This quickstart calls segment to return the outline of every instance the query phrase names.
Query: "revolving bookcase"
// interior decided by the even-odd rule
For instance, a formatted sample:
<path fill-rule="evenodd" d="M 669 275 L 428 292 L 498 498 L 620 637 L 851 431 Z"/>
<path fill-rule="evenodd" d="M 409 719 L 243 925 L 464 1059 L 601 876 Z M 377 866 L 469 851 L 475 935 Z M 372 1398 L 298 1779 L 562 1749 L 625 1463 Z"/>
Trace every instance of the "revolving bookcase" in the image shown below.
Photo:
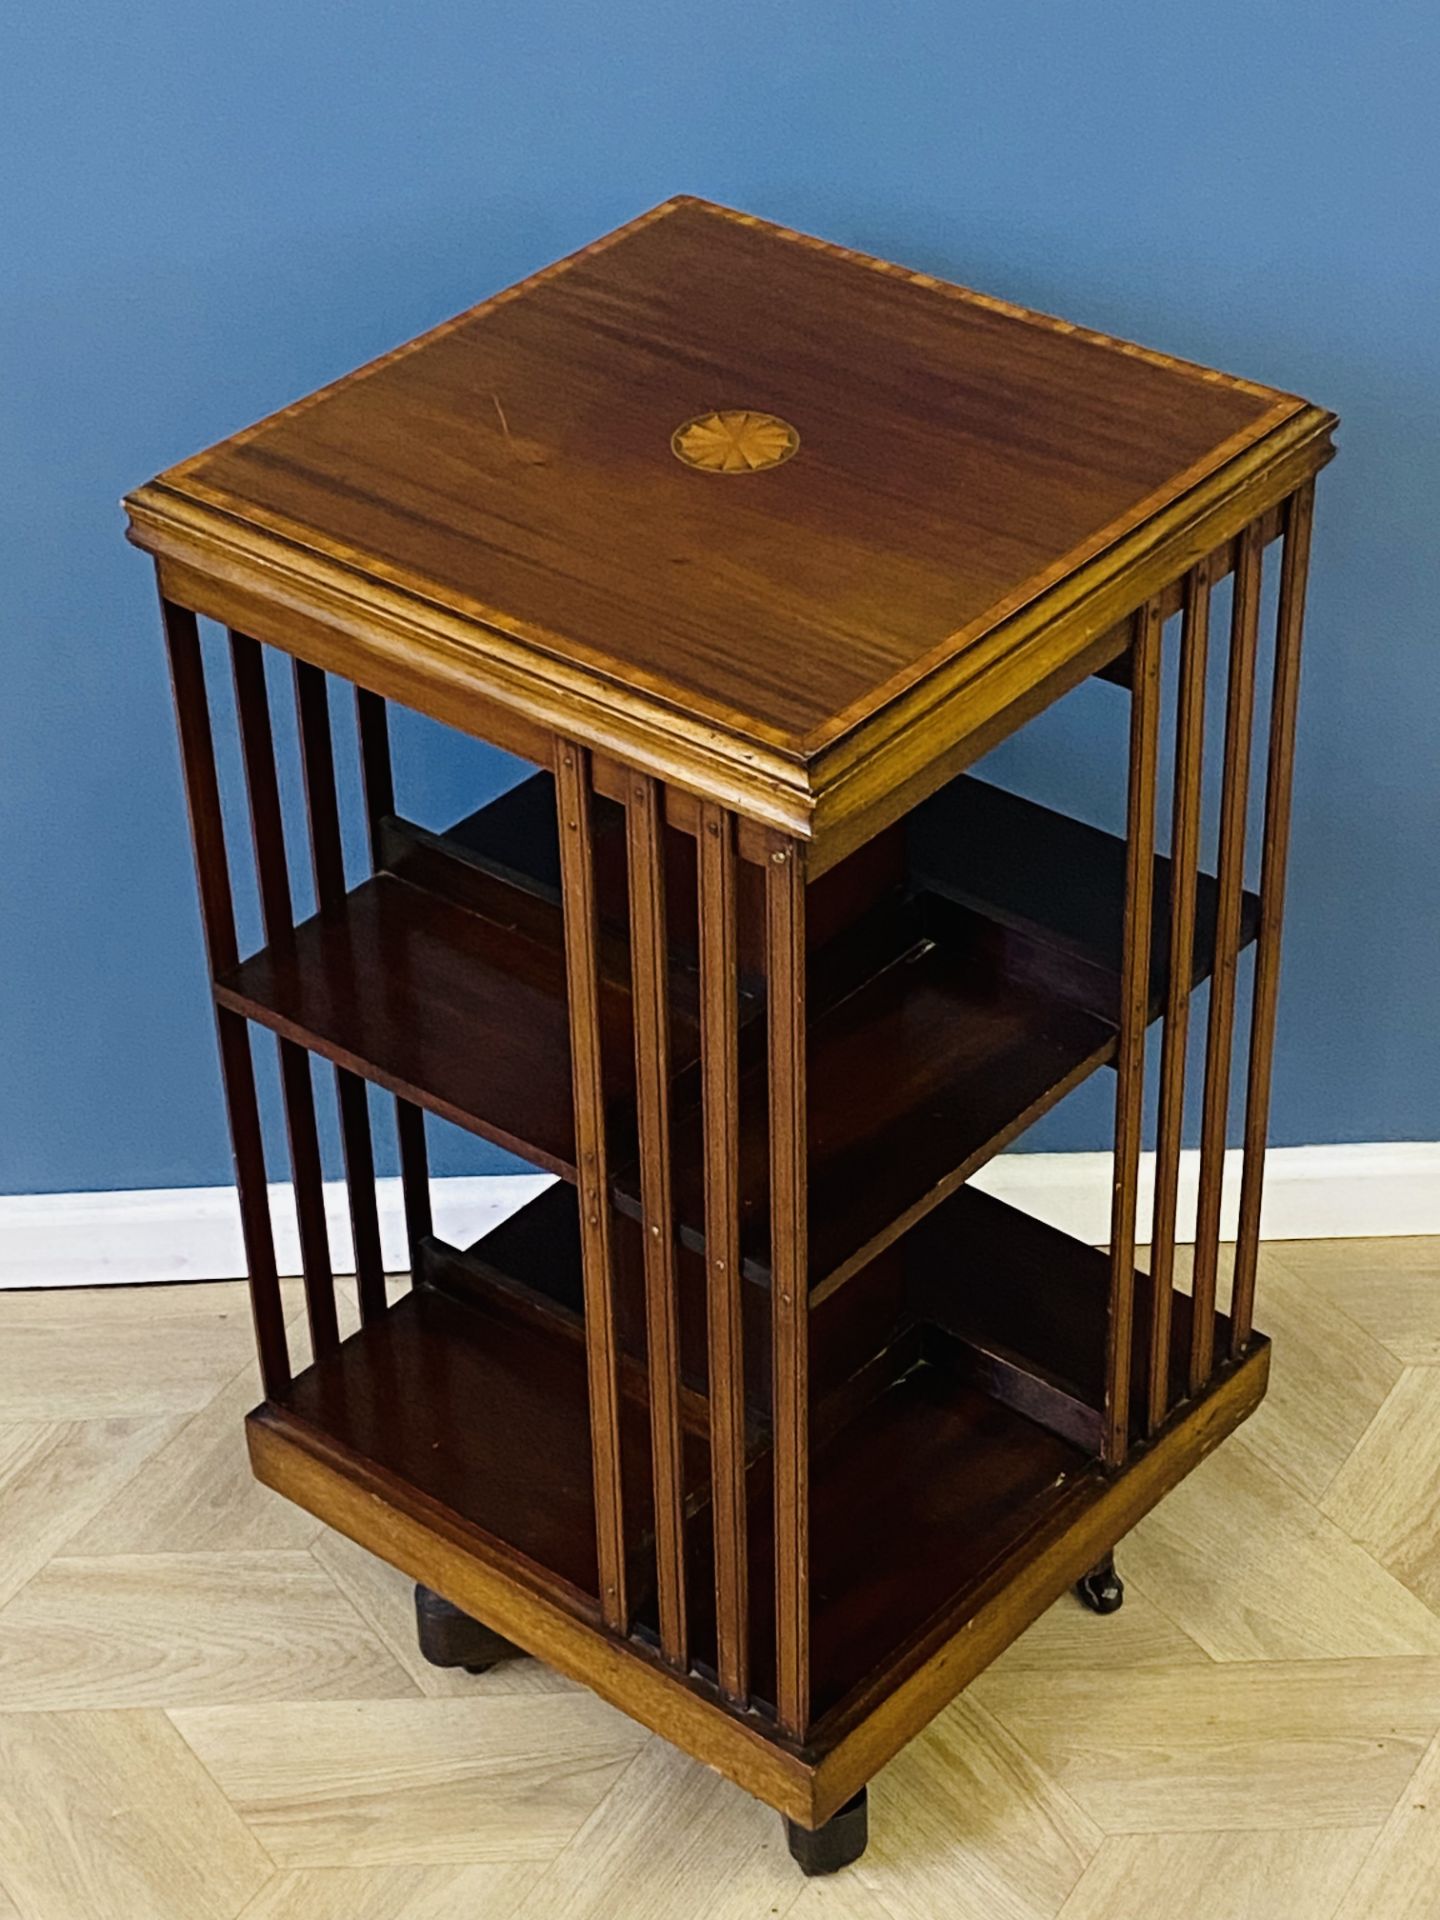
<path fill-rule="evenodd" d="M 691 199 L 678 199 L 135 491 L 129 534 L 158 564 L 265 1394 L 247 1426 L 256 1474 L 416 1580 L 422 1645 L 434 1660 L 475 1667 L 526 1652 L 577 1678 L 778 1809 L 802 1869 L 825 1872 L 864 1847 L 868 1778 L 1068 1587 L 1103 1613 L 1121 1602 L 1112 1549 L 1132 1525 L 1259 1403 L 1269 1353 L 1252 1320 L 1313 477 L 1330 456 L 1334 416 L 1286 394 L 1181 362 Z M 975 1171 L 1097 1069 L 1115 1073 L 1115 1179 L 1106 1253 L 972 1186 Z M 968 771 L 986 751 L 1095 675 L 1126 724 L 1090 729 L 1126 800 L 1123 838 L 1007 792 Z M 388 706 L 396 702 L 530 761 L 530 776 L 441 833 L 408 820 L 390 768 Z M 434 1234 L 424 1113 L 432 1112 L 560 1177 L 473 1246 Z M 292 1367 L 277 1277 L 251 1042 L 256 1026 L 276 1034 L 313 1358 Z M 198 616 L 227 628 L 264 942 L 240 951 Z M 360 1321 L 343 1339 L 326 1224 L 313 1066 L 334 1064 Z M 386 1291 L 367 1082 L 394 1096 L 412 1286 Z M 290 658 L 315 911 L 297 911 L 272 724 L 279 654 Z M 1193 1272 L 1182 1287 L 1176 1256 L 1191 994 L 1207 981 Z M 347 873 L 336 765 L 337 682 L 353 689 L 371 862 Z M 1246 1116 L 1233 1277 L 1222 1287 L 1221 1200 L 1232 1077 Z M 1138 1217 L 1147 1040 L 1158 1066 L 1154 1219 Z M 1248 1038 L 1236 1043 L 1241 957 L 1253 947 Z M 1159 750 L 1173 688 L 1173 753 Z"/>

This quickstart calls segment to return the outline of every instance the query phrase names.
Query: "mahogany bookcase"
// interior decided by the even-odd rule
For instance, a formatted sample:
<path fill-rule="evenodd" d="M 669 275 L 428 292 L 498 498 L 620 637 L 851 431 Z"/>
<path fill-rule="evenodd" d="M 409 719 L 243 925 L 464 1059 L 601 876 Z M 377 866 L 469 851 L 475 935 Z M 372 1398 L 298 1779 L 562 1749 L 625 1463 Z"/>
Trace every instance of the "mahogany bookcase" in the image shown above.
<path fill-rule="evenodd" d="M 1330 456 L 1334 416 L 1303 402 L 685 197 L 140 487 L 127 501 L 131 536 L 158 564 L 266 1400 L 247 1423 L 255 1473 L 416 1580 L 422 1643 L 433 1659 L 475 1667 L 524 1651 L 571 1675 L 779 1809 L 807 1872 L 841 1866 L 864 1846 L 867 1779 L 1068 1586 L 1101 1612 L 1121 1603 L 1114 1544 L 1261 1400 L 1269 1353 L 1252 1320 L 1313 477 Z M 1106 1254 L 967 1185 L 974 1172 L 1097 1068 L 1115 1071 L 1114 1209 Z M 988 749 L 1095 674 L 1129 707 L 1123 839 L 1002 791 L 966 771 Z M 533 775 L 447 832 L 422 831 L 398 810 L 386 738 L 394 701 L 529 760 Z M 470 1248 L 433 1234 L 424 1112 L 497 1142 L 560 1179 Z M 227 627 L 265 944 L 239 951 L 197 615 Z M 293 1370 L 281 1310 L 251 1049 L 253 1023 L 277 1034 L 313 1361 Z M 339 1337 L 311 1070 L 315 1055 L 335 1065 L 361 1325 Z M 291 658 L 317 911 L 298 917 L 287 862 L 266 650 Z M 394 1094 L 413 1286 L 386 1296 L 366 1082 Z M 1240 955 L 1254 945 L 1238 1237 L 1226 1312 L 1218 1240 Z M 1178 1186 L 1191 992 L 1208 979 L 1194 1281 L 1177 1284 Z M 346 874 L 332 732 L 334 681 L 354 688 L 372 866 Z M 1154 1220 L 1137 1218 L 1146 1045 L 1159 1020 Z M 1206 715 L 1212 596 L 1228 609 L 1228 669 Z M 1163 682 L 1174 695 L 1173 796 L 1157 798 Z M 1215 832 L 1202 819 L 1207 737 L 1224 764 Z M 1262 846 L 1256 893 L 1245 889 L 1247 817 Z"/>

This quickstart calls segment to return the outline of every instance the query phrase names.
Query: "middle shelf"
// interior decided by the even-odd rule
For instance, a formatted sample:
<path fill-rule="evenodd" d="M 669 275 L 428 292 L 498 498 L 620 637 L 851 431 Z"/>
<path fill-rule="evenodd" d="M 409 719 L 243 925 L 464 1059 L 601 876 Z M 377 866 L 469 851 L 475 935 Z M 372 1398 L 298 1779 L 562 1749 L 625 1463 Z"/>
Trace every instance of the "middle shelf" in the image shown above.
<path fill-rule="evenodd" d="M 1114 1052 L 1124 848 L 1120 840 L 965 775 L 918 812 L 907 834 L 883 836 L 811 889 L 812 946 L 807 961 L 810 1292 L 816 1302 L 853 1275 Z M 553 782 L 541 773 L 442 836 L 388 820 L 380 872 L 215 982 L 218 1002 L 573 1182 L 575 1154 L 561 910 L 555 890 Z M 625 935 L 624 812 L 597 796 L 595 820 L 601 925 L 599 1007 L 614 1200 L 623 1211 L 638 1215 L 631 1000 Z M 677 1231 L 683 1246 L 703 1251 L 704 1206 L 694 942 L 693 843 L 670 829 L 672 1172 Z M 763 976 L 757 976 L 741 885 L 740 1239 L 747 1278 L 766 1285 L 769 1264 Z M 1157 857 L 1152 1007 L 1159 1011 L 1168 924 L 1169 862 Z M 1209 973 L 1215 909 L 1214 881 L 1200 876 L 1192 976 Z M 1254 899 L 1246 895 L 1244 938 L 1253 935 Z"/>

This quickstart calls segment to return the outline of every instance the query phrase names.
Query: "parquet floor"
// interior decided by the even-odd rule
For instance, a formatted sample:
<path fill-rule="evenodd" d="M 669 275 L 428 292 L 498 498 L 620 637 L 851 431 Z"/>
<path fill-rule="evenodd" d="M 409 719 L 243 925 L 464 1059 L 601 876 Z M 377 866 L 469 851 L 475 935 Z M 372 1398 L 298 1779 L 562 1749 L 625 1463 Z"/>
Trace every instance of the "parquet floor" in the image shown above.
<path fill-rule="evenodd" d="M 826 1883 L 801 1879 L 767 1810 L 563 1680 L 528 1662 L 477 1679 L 430 1670 L 415 1653 L 405 1582 L 247 1478 L 239 1417 L 257 1396 L 243 1289 L 233 1285 L 0 1296 L 0 1917 L 3 1920 L 769 1920 L 1432 1920 L 1440 1899 L 1440 1241 L 1276 1244 L 1264 1253 L 1261 1322 L 1276 1340 L 1273 1393 L 1261 1412 L 1122 1546 L 1128 1605 L 1104 1620 L 1063 1599 L 874 1783 L 871 1848 L 860 1866 Z"/>

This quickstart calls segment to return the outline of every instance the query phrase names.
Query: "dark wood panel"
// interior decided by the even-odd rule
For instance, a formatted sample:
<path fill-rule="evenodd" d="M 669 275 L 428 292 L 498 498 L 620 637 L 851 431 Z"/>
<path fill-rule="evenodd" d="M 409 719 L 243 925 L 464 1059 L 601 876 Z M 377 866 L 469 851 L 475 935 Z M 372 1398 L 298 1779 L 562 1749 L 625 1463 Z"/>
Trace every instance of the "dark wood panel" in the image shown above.
<path fill-rule="evenodd" d="M 527 1313 L 497 1292 L 463 1301 L 423 1284 L 291 1384 L 277 1404 L 322 1434 L 330 1453 L 394 1476 L 399 1502 L 420 1513 L 432 1504 L 483 1532 L 502 1554 L 526 1565 L 540 1585 L 597 1601 L 598 1578 L 583 1336 L 559 1320 Z M 653 1512 L 649 1492 L 647 1412 L 643 1393 L 626 1392 L 618 1400 L 631 1577 L 647 1584 Z M 692 1441 L 685 1455 L 686 1483 L 692 1491 L 704 1485 L 704 1446 Z"/>
<path fill-rule="evenodd" d="M 354 890 L 339 909 L 327 910 L 303 923 L 285 945 L 262 950 L 223 978 L 216 990 L 221 1001 L 448 1118 L 569 1178 L 574 1175 L 574 1130 L 563 956 L 554 915 L 548 940 L 466 911 L 422 889 L 383 874 Z M 623 1111 L 631 1102 L 631 1032 L 629 995 L 617 981 L 601 979 L 598 1008 L 605 1036 L 606 1090 Z M 676 1020 L 676 1057 L 693 1056 L 695 1036 Z"/>
<path fill-rule="evenodd" d="M 419 840 L 548 899 L 559 900 L 554 779 L 542 769 L 447 829 L 442 836 L 429 836 L 403 822 L 392 822 L 388 864 L 396 866 L 413 856 L 408 843 Z M 806 947 L 817 951 L 906 881 L 904 829 L 897 826 L 876 836 L 806 889 Z M 700 823 L 697 810 L 689 830 L 668 827 L 664 835 L 667 942 L 671 955 L 693 970 L 697 960 L 695 831 Z M 597 894 L 602 921 L 621 930 L 627 920 L 624 809 L 597 794 L 594 810 Z M 765 970 L 763 870 L 744 859 L 737 868 L 739 958 L 743 974 L 753 983 Z M 437 865 L 426 882 L 443 890 L 447 882 Z M 463 888 L 464 880 L 454 875 L 448 884 Z M 744 821 L 738 823 L 743 853 Z"/>
<path fill-rule="evenodd" d="M 1104 1405 L 1106 1322 L 1110 1269 L 1109 1256 L 973 1187 L 964 1187 L 905 1238 L 902 1248 L 909 1302 L 916 1316 L 954 1336 L 962 1353 L 956 1367 L 969 1381 L 1087 1450 L 1098 1454 Z M 1174 1342 L 1166 1342 L 1166 1408 L 1187 1397 L 1187 1344 L 1192 1320 L 1189 1295 L 1173 1296 Z M 1130 1436 L 1137 1441 L 1151 1426 L 1143 1387 L 1149 1374 L 1149 1349 L 1139 1345 L 1132 1358 Z M 1148 1274 L 1137 1270 L 1134 1281 L 1137 1326 L 1153 1326 L 1153 1282 Z"/>
<path fill-rule="evenodd" d="M 809 1283 L 812 1294 L 847 1279 L 911 1218 L 939 1199 L 1106 1057 L 1114 1041 L 1110 1023 L 1029 981 L 1044 959 L 1019 937 L 952 903 L 926 899 L 889 918 L 887 963 L 812 1020 L 808 1031 Z M 739 1176 L 742 1254 L 748 1276 L 764 1284 L 769 1272 L 769 1183 L 765 1072 L 757 1065 L 742 1077 Z M 674 1201 L 682 1237 L 692 1247 L 704 1244 L 700 1130 L 693 1114 L 676 1117 Z M 619 1204 L 633 1210 L 637 1204 L 633 1176 L 618 1176 Z"/>
<path fill-rule="evenodd" d="M 471 1266 L 484 1269 L 479 1282 L 482 1293 L 499 1281 L 578 1320 L 583 1314 L 578 1213 L 574 1187 L 557 1182 L 447 1263 L 447 1284 L 461 1287 Z M 868 1265 L 851 1283 L 811 1308 L 809 1337 L 812 1398 L 841 1395 L 848 1381 L 894 1341 L 907 1319 L 905 1281 L 898 1247 Z M 675 1254 L 681 1378 L 688 1393 L 703 1398 L 708 1389 L 705 1262 L 701 1255 L 679 1245 Z M 643 1245 L 639 1223 L 618 1212 L 612 1220 L 618 1329 L 623 1351 L 635 1361 L 644 1360 L 647 1350 Z M 752 1430 L 762 1432 L 769 1414 L 771 1380 L 770 1313 L 766 1293 L 749 1286 L 742 1293 L 744 1368 Z"/>
<path fill-rule="evenodd" d="M 838 1284 L 1109 1055 L 1118 1000 L 1119 923 L 1124 891 L 1124 842 L 971 779 L 953 788 L 943 833 L 930 826 L 916 865 L 953 896 L 898 897 L 874 870 L 830 904 L 831 937 L 808 960 L 811 1291 Z M 407 879 L 384 873 L 297 930 L 292 945 L 253 956 L 221 982 L 221 1000 L 552 1170 L 574 1177 L 574 1142 L 559 908 L 517 860 L 518 885 L 486 864 L 453 859 L 447 840 L 390 822 L 378 827 L 379 850 Z M 676 1075 L 674 1201 L 683 1243 L 703 1251 L 705 1230 L 698 1100 L 698 980 L 682 962 L 670 968 L 671 1066 Z M 597 946 L 614 1187 L 621 1206 L 638 1213 L 628 961 L 619 931 Z M 769 1272 L 764 1036 L 742 983 L 740 1180 L 741 1244 L 746 1275 L 764 1285 Z M 1208 972 L 1215 919 L 1215 883 L 1202 875 L 1197 892 L 1194 977 Z M 1157 909 L 1151 1010 L 1162 995 L 1170 915 Z M 531 782 L 539 848 L 554 804 Z M 1169 862 L 1155 862 L 1157 899 L 1168 902 Z M 1245 897 L 1241 941 L 1254 929 L 1254 901 Z"/>
<path fill-rule="evenodd" d="M 1074 980 L 1069 990 L 1082 1005 L 1118 1018 L 1124 923 L 1125 844 L 1122 838 L 968 775 L 958 778 L 914 812 L 908 823 L 910 865 L 915 882 L 1023 932 L 1071 962 Z M 1158 854 L 1153 863 L 1153 920 L 1150 983 L 1153 1013 L 1159 1013 L 1168 976 L 1171 926 L 1171 862 Z M 1201 871 L 1196 882 L 1192 981 L 1207 977 L 1213 960 L 1218 890 L 1212 876 Z M 1260 911 L 1257 895 L 1246 892 L 1239 901 L 1241 947 L 1254 939 Z"/>
<path fill-rule="evenodd" d="M 814 1446 L 810 1461 L 809 1540 L 811 1709 L 817 1718 L 838 1704 L 942 1608 L 957 1605 L 993 1564 L 1022 1541 L 1088 1466 L 1087 1454 L 964 1382 L 945 1337 L 935 1334 L 920 1358 L 887 1383 L 847 1423 Z M 772 1464 L 767 1454 L 751 1465 L 748 1502 L 752 1607 L 752 1694 L 773 1703 L 775 1682 Z M 711 1586 L 707 1528 L 690 1526 L 693 1654 L 703 1667 L 714 1660 L 714 1623 L 703 1602 Z"/>

